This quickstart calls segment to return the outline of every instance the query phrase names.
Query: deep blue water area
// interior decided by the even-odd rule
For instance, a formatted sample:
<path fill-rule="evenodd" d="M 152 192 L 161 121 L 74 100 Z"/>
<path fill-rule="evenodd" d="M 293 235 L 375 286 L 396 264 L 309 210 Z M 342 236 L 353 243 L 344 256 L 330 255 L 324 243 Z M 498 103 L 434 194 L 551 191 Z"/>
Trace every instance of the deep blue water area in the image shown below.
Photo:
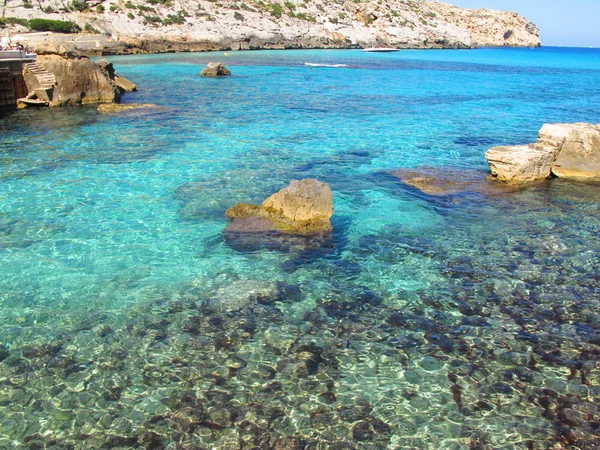
<path fill-rule="evenodd" d="M 486 173 L 485 151 L 494 145 L 532 143 L 544 122 L 600 122 L 600 50 L 545 48 L 365 53 L 357 50 L 275 51 L 170 54 L 110 57 L 118 74 L 136 82 L 140 91 L 123 96 L 123 103 L 154 103 L 159 107 L 116 114 L 98 114 L 95 106 L 0 111 L 0 448 L 306 449 L 594 449 L 600 445 L 600 186 L 554 180 L 508 192 L 467 191 L 431 196 L 402 183 L 393 173 L 399 169 L 436 168 L 441 173 Z M 329 183 L 334 193 L 333 234 L 321 239 L 303 237 L 232 239 L 224 235 L 226 209 L 239 202 L 259 203 L 294 179 L 313 178 Z M 231 69 L 233 76 L 216 80 L 198 77 L 202 66 L 217 59 Z"/>

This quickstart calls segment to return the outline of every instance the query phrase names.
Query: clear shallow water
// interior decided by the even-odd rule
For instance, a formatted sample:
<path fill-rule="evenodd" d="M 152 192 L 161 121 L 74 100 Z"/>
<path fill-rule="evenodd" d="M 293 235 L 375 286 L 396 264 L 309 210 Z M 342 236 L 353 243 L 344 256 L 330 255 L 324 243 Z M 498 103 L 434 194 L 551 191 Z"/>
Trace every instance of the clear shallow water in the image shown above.
<path fill-rule="evenodd" d="M 600 122 L 600 51 L 551 49 L 404 52 L 371 55 L 356 51 L 312 51 L 158 55 L 112 58 L 118 73 L 136 82 L 141 91 L 123 97 L 125 102 L 155 103 L 164 109 L 102 116 L 91 107 L 5 112 L 0 121 L 0 339 L 7 349 L 0 356 L 0 445 L 31 446 L 39 442 L 83 448 L 372 448 L 560 448 L 559 444 L 595 449 L 600 415 L 596 406 L 600 397 L 598 288 L 600 212 L 598 186 L 555 182 L 500 196 L 468 194 L 432 198 L 405 187 L 389 174 L 393 169 L 426 166 L 485 171 L 484 151 L 493 145 L 532 142 L 543 122 Z M 265 249 L 223 240 L 224 210 L 238 202 L 259 202 L 294 179 L 317 178 L 333 186 L 335 212 L 333 237 L 317 246 L 294 240 Z M 200 79 L 201 66 L 217 59 L 230 66 L 234 75 L 226 79 Z M 347 64 L 343 68 L 308 67 L 304 64 Z"/>

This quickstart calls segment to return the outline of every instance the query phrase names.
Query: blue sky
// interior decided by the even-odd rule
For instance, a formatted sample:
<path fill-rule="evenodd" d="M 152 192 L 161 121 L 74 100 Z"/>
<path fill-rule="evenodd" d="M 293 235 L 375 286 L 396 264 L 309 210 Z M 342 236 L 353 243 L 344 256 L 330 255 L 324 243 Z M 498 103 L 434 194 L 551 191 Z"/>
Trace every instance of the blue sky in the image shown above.
<path fill-rule="evenodd" d="M 544 46 L 574 46 L 587 47 L 591 46 L 600 47 L 600 0 L 444 0 L 459 7 L 473 8 L 482 8 L 515 11 L 531 20 L 540 28 L 540 36 Z"/>

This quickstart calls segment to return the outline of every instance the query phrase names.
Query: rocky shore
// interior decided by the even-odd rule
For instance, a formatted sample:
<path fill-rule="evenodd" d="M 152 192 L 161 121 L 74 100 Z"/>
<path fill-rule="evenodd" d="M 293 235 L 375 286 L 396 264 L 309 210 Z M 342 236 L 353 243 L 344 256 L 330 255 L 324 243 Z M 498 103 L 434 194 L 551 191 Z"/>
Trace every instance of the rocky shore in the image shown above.
<path fill-rule="evenodd" d="M 525 183 L 547 179 L 551 177 L 574 180 L 592 180 L 597 181 L 600 177 L 600 125 L 584 123 L 574 124 L 546 124 L 540 129 L 536 143 L 526 145 L 494 147 L 486 152 L 486 157 L 493 177 L 503 182 L 516 184 Z"/>
<path fill-rule="evenodd" d="M 110 1 L 67 2 L 63 0 L 45 0 L 25 5 L 19 0 L 7 0 L 2 9 L 2 16 L 25 19 L 38 18 L 73 22 L 87 33 L 78 37 L 73 35 L 61 36 L 54 35 L 36 39 L 72 40 L 89 54 L 136 53 L 155 53 L 159 52 L 260 49 L 392 47 L 401 48 L 471 48 L 479 46 L 540 46 L 539 30 L 533 23 L 515 13 L 480 9 L 474 10 L 462 9 L 440 2 L 390 0 L 384 4 L 376 1 L 327 3 L 318 0 L 275 2 L 254 1 L 243 3 L 227 0 L 217 3 L 206 0 L 195 2 L 188 0 L 143 2 L 135 0 L 117 3 Z M 28 31 L 24 26 L 12 25 L 14 33 Z"/>
<path fill-rule="evenodd" d="M 34 106 L 47 106 L 54 107 L 83 104 L 102 103 L 114 104 L 119 102 L 122 93 L 138 90 L 136 85 L 125 78 L 117 75 L 111 62 L 104 59 L 94 63 L 89 57 L 80 54 L 71 46 L 62 46 L 45 48 L 34 62 L 23 64 L 23 78 L 28 91 L 27 97 L 17 100 L 17 106 L 21 107 Z"/>

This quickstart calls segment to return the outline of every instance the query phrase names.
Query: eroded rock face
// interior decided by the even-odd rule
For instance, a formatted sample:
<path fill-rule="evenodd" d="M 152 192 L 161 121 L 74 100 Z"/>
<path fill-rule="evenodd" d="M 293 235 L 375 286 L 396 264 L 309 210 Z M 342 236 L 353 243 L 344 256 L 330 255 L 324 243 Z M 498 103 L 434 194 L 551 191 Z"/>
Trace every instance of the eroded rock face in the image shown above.
<path fill-rule="evenodd" d="M 273 14 L 269 2 L 250 4 L 241 9 L 234 1 L 221 3 L 204 0 L 181 0 L 177 2 L 152 2 L 153 13 L 163 21 L 169 16 L 180 15 L 182 11 L 202 11 L 202 14 L 189 14 L 172 24 L 148 23 L 136 17 L 127 18 L 126 14 L 115 14 L 73 11 L 71 0 L 52 0 L 51 5 L 54 12 L 52 18 L 77 21 L 82 28 L 87 22 L 103 33 L 94 36 L 95 45 L 89 46 L 89 39 L 73 42 L 83 51 L 98 54 L 119 53 L 264 49 L 389 47 L 406 48 L 469 48 L 475 46 L 536 46 L 540 44 L 537 27 L 526 19 L 514 13 L 481 9 L 471 10 L 458 8 L 448 4 L 418 0 L 387 0 L 384 6 L 379 0 L 325 2 L 290 2 L 291 8 L 284 6 L 284 2 L 272 2 L 283 6 L 281 13 Z M 5 0 L 3 13 L 7 17 L 45 17 L 49 1 L 33 2 L 25 9 L 22 0 Z"/>
<path fill-rule="evenodd" d="M 330 218 L 333 213 L 333 196 L 329 185 L 314 179 L 305 179 L 300 181 L 294 180 L 285 188 L 267 198 L 260 206 L 247 204 L 239 203 L 226 211 L 226 216 L 234 220 L 227 229 L 239 232 L 275 231 L 293 234 L 311 234 L 331 230 Z"/>
<path fill-rule="evenodd" d="M 552 168 L 552 173 L 559 178 L 578 179 L 600 179 L 600 125 L 595 125 L 580 123 L 568 125 L 555 125 L 557 133 L 564 134 L 565 138 L 557 158 Z"/>
<path fill-rule="evenodd" d="M 107 103 L 118 102 L 120 98 L 120 91 L 112 81 L 108 78 L 100 67 L 86 57 L 68 59 L 58 55 L 42 55 L 37 58 L 37 64 L 55 76 L 56 83 L 49 106 L 59 106 L 94 103 Z"/>
<path fill-rule="evenodd" d="M 551 174 L 552 166 L 557 155 L 556 149 L 545 147 L 537 148 L 533 145 L 522 145 L 520 146 L 505 146 L 495 147 L 487 151 L 485 155 L 493 177 L 501 181 L 508 183 L 524 183 L 547 179 Z"/>
<path fill-rule="evenodd" d="M 471 37 L 475 46 L 525 46 L 536 47 L 540 46 L 539 29 L 535 24 L 513 12 L 482 9 L 470 9 L 460 8 L 447 3 L 437 2 L 428 2 L 431 9 L 437 14 L 460 27 L 466 29 Z"/>
<path fill-rule="evenodd" d="M 231 75 L 230 70 L 225 67 L 222 63 L 218 62 L 209 62 L 207 66 L 201 70 L 200 75 L 206 77 L 214 77 L 227 76 Z"/>
<path fill-rule="evenodd" d="M 553 175 L 560 178 L 571 179 L 600 179 L 600 125 L 596 125 L 584 123 L 574 124 L 545 124 L 540 130 L 536 143 L 522 146 L 494 147 L 486 152 L 486 158 L 493 176 L 499 180 L 510 183 L 524 183 L 547 178 Z"/>

